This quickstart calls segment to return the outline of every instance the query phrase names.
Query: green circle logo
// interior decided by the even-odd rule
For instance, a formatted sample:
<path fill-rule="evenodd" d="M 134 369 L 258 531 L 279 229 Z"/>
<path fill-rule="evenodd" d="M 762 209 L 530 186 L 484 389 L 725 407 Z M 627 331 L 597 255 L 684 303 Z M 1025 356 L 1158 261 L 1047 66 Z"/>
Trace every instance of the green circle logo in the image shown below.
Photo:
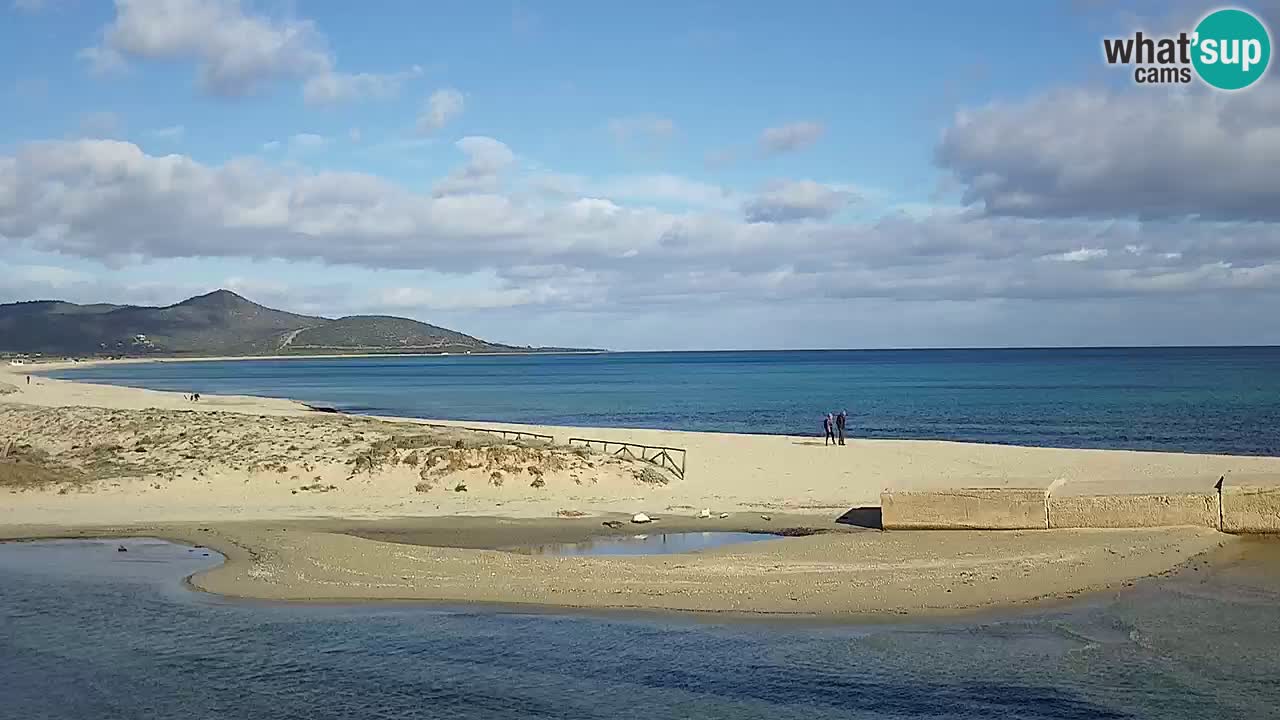
<path fill-rule="evenodd" d="M 1238 90 L 1249 86 L 1262 77 L 1268 65 L 1271 52 L 1271 41 L 1267 28 L 1250 13 L 1236 9 L 1222 9 L 1208 15 L 1196 26 L 1192 62 L 1199 76 L 1208 84 L 1221 90 Z"/>

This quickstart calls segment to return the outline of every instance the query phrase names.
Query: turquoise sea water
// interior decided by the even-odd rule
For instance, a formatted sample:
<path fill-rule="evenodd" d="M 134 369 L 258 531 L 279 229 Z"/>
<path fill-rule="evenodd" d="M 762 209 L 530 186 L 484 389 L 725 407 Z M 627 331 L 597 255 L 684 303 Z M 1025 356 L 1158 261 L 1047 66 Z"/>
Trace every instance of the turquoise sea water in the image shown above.
<path fill-rule="evenodd" d="M 794 622 L 713 623 L 681 616 L 539 614 L 420 605 L 302 605 L 233 601 L 185 590 L 179 579 L 218 560 L 180 546 L 139 539 L 124 541 L 130 552 L 116 553 L 117 542 L 0 543 L 0 717 L 18 720 L 202 720 L 206 718 L 251 718 L 255 720 L 464 719 L 673 720 L 679 718 L 787 720 L 898 720 L 907 718 L 1079 720 L 1206 718 L 1221 720 L 1275 718 L 1280 704 L 1278 549 L 1273 544 L 1254 565 L 1199 570 L 1065 607 L 959 620 L 826 627 Z"/>
<path fill-rule="evenodd" d="M 305 359 L 123 365 L 67 370 L 56 377 L 186 392 L 249 394 L 291 398 L 354 412 L 446 419 L 804 435 L 819 435 L 824 413 L 848 409 L 851 434 L 862 437 L 944 439 L 1011 444 L 1280 455 L 1280 347 L 1245 348 L 1042 349 L 634 353 L 587 355 L 468 356 L 389 358 Z"/>

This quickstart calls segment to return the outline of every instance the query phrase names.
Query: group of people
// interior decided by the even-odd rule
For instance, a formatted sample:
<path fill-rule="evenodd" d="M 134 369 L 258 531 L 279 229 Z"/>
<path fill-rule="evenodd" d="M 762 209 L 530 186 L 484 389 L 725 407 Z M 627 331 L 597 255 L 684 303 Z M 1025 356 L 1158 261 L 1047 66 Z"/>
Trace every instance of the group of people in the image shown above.
<path fill-rule="evenodd" d="M 847 421 L 847 410 L 842 410 L 835 414 L 829 413 L 825 416 L 823 423 L 825 435 L 824 445 L 845 445 Z"/>

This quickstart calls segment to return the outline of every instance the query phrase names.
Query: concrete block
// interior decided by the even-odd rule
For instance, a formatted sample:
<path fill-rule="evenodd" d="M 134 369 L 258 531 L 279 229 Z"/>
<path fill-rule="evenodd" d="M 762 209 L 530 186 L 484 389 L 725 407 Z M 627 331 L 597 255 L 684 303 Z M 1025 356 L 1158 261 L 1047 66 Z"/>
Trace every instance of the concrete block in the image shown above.
<path fill-rule="evenodd" d="M 1217 528 L 1219 523 L 1217 493 L 1181 493 L 1174 494 L 1095 495 L 1087 496 L 1050 496 L 1048 503 L 1049 527 L 1054 528 L 1127 528 L 1193 526 Z"/>
<path fill-rule="evenodd" d="M 926 491 L 885 491 L 881 495 L 883 529 L 1043 529 L 1047 528 L 1045 493 L 1043 488 L 970 488 Z"/>
<path fill-rule="evenodd" d="M 1222 498 L 1223 512 L 1223 531 L 1231 533 L 1280 533 L 1280 487 L 1229 487 L 1224 490 Z"/>

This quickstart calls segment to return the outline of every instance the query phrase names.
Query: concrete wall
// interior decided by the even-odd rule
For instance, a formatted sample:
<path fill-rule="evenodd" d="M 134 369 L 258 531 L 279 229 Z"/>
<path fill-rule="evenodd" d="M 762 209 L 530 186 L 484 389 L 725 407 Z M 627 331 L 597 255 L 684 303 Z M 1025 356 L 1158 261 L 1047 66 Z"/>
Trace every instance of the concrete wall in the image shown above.
<path fill-rule="evenodd" d="M 1122 528 L 1188 526 L 1201 526 L 1217 528 L 1219 523 L 1218 502 L 1216 493 L 1206 494 L 1163 494 L 1088 496 L 1050 496 L 1049 501 L 1049 527 L 1054 528 Z"/>
<path fill-rule="evenodd" d="M 886 492 L 881 493 L 882 525 L 885 529 L 1046 529 L 1046 492 L 1040 488 L 980 489 Z"/>
<path fill-rule="evenodd" d="M 1227 487 L 1223 490 L 1220 509 L 1218 492 L 1111 495 L 1076 495 L 1047 493 L 1041 488 L 980 488 L 920 491 L 886 491 L 881 494 L 882 525 L 883 529 L 964 529 L 1129 528 L 1195 526 L 1214 528 L 1230 533 L 1280 533 L 1280 487 Z"/>
<path fill-rule="evenodd" d="M 1222 497 L 1223 530 L 1232 533 L 1280 533 L 1280 488 L 1275 487 L 1263 488 L 1237 488 L 1227 488 Z"/>

